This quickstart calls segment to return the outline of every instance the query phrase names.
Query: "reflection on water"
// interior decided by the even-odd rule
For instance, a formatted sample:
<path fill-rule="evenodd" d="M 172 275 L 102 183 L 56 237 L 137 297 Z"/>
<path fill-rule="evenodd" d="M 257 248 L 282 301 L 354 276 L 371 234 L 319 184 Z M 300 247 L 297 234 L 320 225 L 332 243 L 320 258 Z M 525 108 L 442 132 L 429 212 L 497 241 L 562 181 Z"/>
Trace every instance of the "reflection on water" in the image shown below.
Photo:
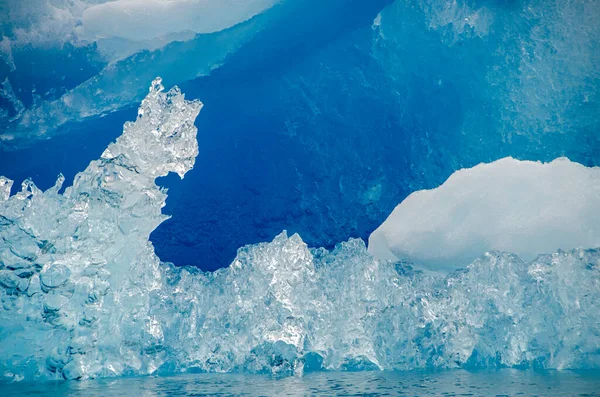
<path fill-rule="evenodd" d="M 41 395 L 48 396 L 70 396 L 74 395 L 151 397 L 168 396 L 302 396 L 309 395 L 429 396 L 433 395 L 462 396 L 600 396 L 600 371 L 547 371 L 541 372 L 504 369 L 495 371 L 476 371 L 454 370 L 434 372 L 419 371 L 401 372 L 324 372 L 307 374 L 302 377 L 273 378 L 268 376 L 232 374 L 191 374 L 169 377 L 148 377 L 109 379 L 79 382 L 75 381 L 32 383 L 18 383 L 2 386 L 4 397 Z"/>

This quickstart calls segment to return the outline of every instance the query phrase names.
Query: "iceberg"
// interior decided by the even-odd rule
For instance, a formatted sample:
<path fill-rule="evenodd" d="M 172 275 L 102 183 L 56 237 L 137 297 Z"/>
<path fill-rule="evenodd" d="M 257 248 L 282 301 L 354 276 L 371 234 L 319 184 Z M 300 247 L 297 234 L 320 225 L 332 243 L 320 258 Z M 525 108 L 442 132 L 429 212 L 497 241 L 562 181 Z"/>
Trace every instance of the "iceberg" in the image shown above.
<path fill-rule="evenodd" d="M 480 164 L 472 168 L 459 170 L 452 174 L 444 184 L 435 189 L 417 191 L 408 196 L 369 237 L 369 253 L 382 260 L 411 260 L 418 266 L 431 270 L 444 272 L 470 263 L 484 252 L 497 250 L 515 253 L 525 260 L 533 260 L 537 255 L 554 252 L 559 249 L 591 248 L 600 246 L 600 167 L 587 167 L 564 158 L 545 163 L 504 158 L 488 164 Z"/>
<path fill-rule="evenodd" d="M 53 88 L 28 104 L 19 118 L 0 125 L 0 151 L 14 151 L 29 147 L 41 140 L 72 132 L 90 119 L 105 116 L 111 113 L 132 108 L 143 99 L 146 91 L 145 82 L 158 75 L 175 83 L 193 88 L 211 81 L 209 77 L 216 74 L 230 82 L 216 82 L 227 85 L 238 79 L 247 80 L 249 75 L 263 73 L 285 53 L 294 52 L 300 60 L 327 42 L 360 23 L 359 16 L 372 9 L 381 7 L 389 0 L 380 0 L 367 4 L 355 0 L 351 1 L 355 14 L 346 19 L 329 21 L 348 6 L 348 2 L 340 0 L 331 1 L 319 8 L 321 13 L 314 13 L 312 6 L 303 1 L 293 1 L 275 2 L 261 12 L 234 25 L 218 31 L 212 29 L 178 30 L 162 36 L 137 42 L 123 37 L 103 37 L 81 49 L 80 58 L 73 72 L 78 78 L 66 87 L 62 80 L 69 71 L 61 67 L 56 67 L 56 75 L 39 83 Z M 25 54 L 14 51 L 17 55 L 15 65 L 22 75 L 9 75 L 9 82 L 16 87 L 15 80 L 21 79 L 21 85 L 26 85 L 35 78 L 24 68 L 19 68 L 19 61 L 28 61 Z M 71 58 L 71 52 L 63 49 L 50 49 L 51 54 Z M 80 64 L 92 63 L 95 70 L 80 75 Z M 98 61 L 98 52 L 114 52 L 107 61 Z M 20 97 L 29 97 L 28 89 L 38 89 L 30 86 L 20 93 Z M 217 2 L 209 2 L 216 12 L 226 5 L 216 6 Z M 188 4 L 198 6 L 205 3 L 192 1 Z M 248 5 L 263 3 L 243 2 Z M 117 3 L 135 3 L 125 0 Z M 148 23 L 156 19 L 149 17 Z"/>
<path fill-rule="evenodd" d="M 57 36 L 73 41 L 73 27 L 46 29 L 46 22 L 70 21 L 65 8 L 78 24 L 85 10 L 103 1 L 11 0 L 0 2 L 6 27 L 0 53 L 11 52 L 16 70 L 7 76 L 18 102 L 0 98 L 0 171 L 18 183 L 34 174 L 37 186 L 49 187 L 59 171 L 70 178 L 100 153 L 112 137 L 93 141 L 85 136 L 103 137 L 102 129 L 116 132 L 146 94 L 146 85 L 156 74 L 211 103 L 211 116 L 201 119 L 207 151 L 202 169 L 171 190 L 169 209 L 174 217 L 156 230 L 153 241 L 162 259 L 184 264 L 221 267 L 231 263 L 238 246 L 268 240 L 284 228 L 299 233 L 309 245 L 330 247 L 350 236 L 366 239 L 401 200 L 413 191 L 439 186 L 453 171 L 507 156 L 545 161 L 565 156 L 584 165 L 599 165 L 600 64 L 598 11 L 600 2 L 546 1 L 417 0 L 413 1 L 287 0 L 241 24 L 256 26 L 243 32 L 239 25 L 224 32 L 202 34 L 216 39 L 199 39 L 193 31 L 175 33 L 175 43 L 163 37 L 151 39 L 152 49 L 114 62 L 106 70 L 101 63 L 89 68 L 87 60 L 97 55 L 94 48 L 49 50 L 51 56 L 23 52 L 17 32 L 31 32 L 43 38 Z M 77 165 L 48 167 L 50 155 L 37 155 L 44 151 L 62 159 L 79 153 Z M 26 12 L 22 20 L 26 25 L 13 24 L 12 15 L 24 9 L 39 16 L 31 20 Z M 34 147 L 15 162 L 15 150 Z M 267 30 L 258 26 L 258 19 L 269 19 Z M 108 36 L 103 42 L 132 40 Z M 0 74 L 11 69 L 0 60 Z M 76 151 L 87 144 L 88 156 Z"/>
<path fill-rule="evenodd" d="M 137 120 L 125 124 L 123 133 L 62 192 L 64 177 L 59 176 L 55 186 L 43 192 L 27 179 L 19 192 L 11 195 L 12 181 L 0 177 L 0 382 L 43 379 L 72 379 L 189 372 L 245 372 L 287 375 L 322 370 L 506 367 L 563 368 L 600 368 L 600 336 L 598 286 L 600 279 L 600 250 L 580 248 L 543 255 L 528 263 L 512 253 L 490 252 L 478 257 L 464 269 L 443 275 L 420 272 L 406 263 L 393 263 L 373 257 L 361 239 L 351 239 L 330 250 L 309 248 L 298 235 L 279 234 L 273 241 L 241 247 L 230 266 L 211 273 L 161 262 L 148 239 L 151 231 L 167 218 L 162 212 L 168 192 L 156 186 L 156 178 L 171 172 L 183 177 L 194 165 L 198 150 L 194 122 L 203 104 L 186 100 L 177 87 L 165 93 L 158 78 L 139 108 Z M 576 167 L 560 159 L 552 167 Z"/>
<path fill-rule="evenodd" d="M 237 0 L 180 0 L 176 1 L 146 0 L 117 0 L 92 5 L 84 9 L 80 18 L 80 25 L 75 28 L 76 39 L 82 43 L 96 43 L 99 52 L 112 63 L 143 50 L 155 50 L 163 47 L 171 42 L 192 40 L 197 34 L 208 34 L 225 30 L 250 19 L 277 4 L 281 0 L 253 0 L 241 2 Z"/>

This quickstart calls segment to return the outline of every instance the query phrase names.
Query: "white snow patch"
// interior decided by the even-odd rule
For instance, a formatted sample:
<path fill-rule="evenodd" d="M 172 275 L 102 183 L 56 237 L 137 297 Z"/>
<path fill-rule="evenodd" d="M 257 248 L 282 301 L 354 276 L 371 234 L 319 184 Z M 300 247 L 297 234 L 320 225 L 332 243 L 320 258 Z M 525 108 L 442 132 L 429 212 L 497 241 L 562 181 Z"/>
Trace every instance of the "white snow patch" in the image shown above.
<path fill-rule="evenodd" d="M 472 168 L 456 171 L 444 184 L 434 189 L 414 192 L 398 205 L 387 219 L 369 238 L 369 252 L 377 258 L 393 260 L 408 259 L 429 270 L 446 271 L 468 264 L 484 252 L 495 250 L 511 252 L 526 260 L 532 259 L 539 254 L 554 252 L 558 249 L 588 248 L 600 246 L 600 167 L 589 168 L 562 157 L 549 163 L 516 160 L 509 157 L 487 164 L 480 164 Z"/>

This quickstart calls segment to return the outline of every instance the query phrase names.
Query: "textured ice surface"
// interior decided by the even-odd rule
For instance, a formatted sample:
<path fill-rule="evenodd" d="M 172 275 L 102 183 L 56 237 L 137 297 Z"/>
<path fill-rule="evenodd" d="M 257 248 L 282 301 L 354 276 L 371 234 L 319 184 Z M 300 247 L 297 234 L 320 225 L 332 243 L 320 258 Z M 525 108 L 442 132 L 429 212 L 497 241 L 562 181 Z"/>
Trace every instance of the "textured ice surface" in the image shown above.
<path fill-rule="evenodd" d="M 73 185 L 61 193 L 62 177 L 48 191 L 41 191 L 30 181 L 24 182 L 21 191 L 9 197 L 10 180 L 0 179 L 0 371 L 4 380 L 48 378 L 70 379 L 141 374 L 163 374 L 185 371 L 240 371 L 288 374 L 320 369 L 347 370 L 518 366 L 546 368 L 599 368 L 600 334 L 599 311 L 600 251 L 581 249 L 541 256 L 528 264 L 511 253 L 487 253 L 462 270 L 445 276 L 424 275 L 404 264 L 379 261 L 370 255 L 361 239 L 352 239 L 331 250 L 309 249 L 298 235 L 279 234 L 272 242 L 242 247 L 230 267 L 211 273 L 160 262 L 147 237 L 166 218 L 161 212 L 167 193 L 156 186 L 154 179 L 171 171 L 183 176 L 193 166 L 198 150 L 193 122 L 202 104 L 186 101 L 176 88 L 164 94 L 157 79 L 141 106 L 135 123 L 126 123 L 122 136 L 75 178 Z"/>
<path fill-rule="evenodd" d="M 398 205 L 382 225 L 372 233 L 369 239 L 369 252 L 379 259 L 390 260 L 408 259 L 431 270 L 446 271 L 469 263 L 486 251 L 498 250 L 512 252 L 527 260 L 533 260 L 537 255 L 554 252 L 559 249 L 568 250 L 579 247 L 591 248 L 600 246 L 600 167 L 588 168 L 563 158 L 544 164 L 540 162 L 521 161 L 510 158 L 505 158 L 488 164 L 482 164 L 455 172 L 447 181 L 438 188 L 414 192 Z"/>
<path fill-rule="evenodd" d="M 415 0 L 406 2 L 398 1 L 382 11 L 379 28 L 382 37 L 377 53 L 388 73 L 399 78 L 406 72 L 406 62 L 402 62 L 402 49 L 409 46 L 411 23 L 398 23 L 412 14 L 416 20 L 422 19 L 429 29 L 434 34 L 454 52 L 453 56 L 468 61 L 454 78 L 462 80 L 464 72 L 468 77 L 461 86 L 465 100 L 472 95 L 477 97 L 479 105 L 466 109 L 461 121 L 463 134 L 474 137 L 480 135 L 483 126 L 492 124 L 497 133 L 509 142 L 521 135 L 540 136 L 545 133 L 570 133 L 589 128 L 592 132 L 599 124 L 590 109 L 599 109 L 600 54 L 597 50 L 600 39 L 600 6 L 594 1 L 544 0 L 500 2 L 496 1 L 460 1 Z M 440 84 L 456 84 L 453 80 L 441 77 Z M 486 66 L 480 70 L 476 65 L 467 66 L 472 61 Z M 414 7 L 423 11 L 415 15 Z M 471 58 L 474 53 L 479 53 L 479 57 Z M 486 49 L 480 54 L 481 45 Z M 398 80 L 399 87 L 405 83 Z"/>
<path fill-rule="evenodd" d="M 159 286 L 158 261 L 148 240 L 150 232 L 167 217 L 160 213 L 167 195 L 153 183 L 155 178 L 173 171 L 182 177 L 193 166 L 198 150 L 194 121 L 201 107 L 200 102 L 186 102 L 176 88 L 163 94 L 160 80 L 156 80 L 141 105 L 136 123 L 125 123 L 123 135 L 106 149 L 99 160 L 91 162 L 87 169 L 76 176 L 73 185 L 59 194 L 64 179 L 61 175 L 52 189 L 42 192 L 30 181 L 24 182 L 20 192 L 6 199 L 10 181 L 1 181 L 0 238 L 0 277 L 2 306 L 0 316 L 2 368 L 5 373 L 13 367 L 25 376 L 33 376 L 44 368 L 53 372 L 59 370 L 67 377 L 77 377 L 87 373 L 123 372 L 121 358 L 112 359 L 124 355 L 137 371 L 150 372 L 154 369 L 153 360 L 143 362 L 126 349 L 152 348 L 154 339 L 159 337 L 147 312 L 151 291 Z"/>
<path fill-rule="evenodd" d="M 11 84 L 8 78 L 7 78 L 1 83 L 0 98 L 5 100 L 9 104 L 0 114 L 0 121 L 4 121 L 11 122 L 20 118 L 23 113 L 25 109 L 22 103 L 15 94 Z"/>

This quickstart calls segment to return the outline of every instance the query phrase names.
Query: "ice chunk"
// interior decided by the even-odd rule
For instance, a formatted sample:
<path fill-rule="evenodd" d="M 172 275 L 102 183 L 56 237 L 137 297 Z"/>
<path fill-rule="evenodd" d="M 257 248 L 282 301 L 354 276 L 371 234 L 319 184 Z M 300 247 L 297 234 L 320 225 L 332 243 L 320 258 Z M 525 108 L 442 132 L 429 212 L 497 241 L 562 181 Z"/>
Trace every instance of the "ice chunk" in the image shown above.
<path fill-rule="evenodd" d="M 177 88 L 166 93 L 157 79 L 141 104 L 136 122 L 126 124 L 122 136 L 84 170 L 61 195 L 62 175 L 55 186 L 43 192 L 27 179 L 19 192 L 9 197 L 10 180 L 0 179 L 0 380 L 69 379 L 201 371 L 241 371 L 282 374 L 300 374 L 306 369 L 340 370 L 526 366 L 546 368 L 600 368 L 600 331 L 599 314 L 600 251 L 580 249 L 543 256 L 528 264 L 512 253 L 488 253 L 465 268 L 446 276 L 415 271 L 410 266 L 380 261 L 369 254 L 363 241 L 355 238 L 338 245 L 334 250 L 310 249 L 298 235 L 279 234 L 272 242 L 242 247 L 230 267 L 211 273 L 159 262 L 148 237 L 166 217 L 161 212 L 167 194 L 154 183 L 157 177 L 173 171 L 182 176 L 193 167 L 198 151 L 194 121 L 202 104 L 185 100 Z M 549 165 L 525 163 L 524 167 L 541 167 L 537 179 L 551 166 L 551 173 L 566 178 L 577 189 L 590 171 L 562 159 Z M 510 159 L 501 161 L 500 175 L 506 174 L 504 163 L 521 171 L 523 164 Z M 477 173 L 479 168 L 498 167 L 495 163 L 457 174 Z M 587 189 L 579 196 L 585 206 Z M 572 173 L 571 167 L 578 167 L 586 172 Z"/>
<path fill-rule="evenodd" d="M 600 246 L 600 167 L 588 168 L 562 157 L 546 164 L 540 162 L 522 161 L 511 158 L 505 158 L 494 162 L 456 171 L 444 184 L 435 189 L 415 192 L 398 205 L 382 225 L 372 233 L 369 239 L 369 252 L 378 258 L 388 260 L 410 259 L 430 270 L 445 271 L 468 264 L 485 251 L 500 250 L 515 253 L 529 261 L 539 254 L 554 252 L 558 249 L 568 250 L 579 247 L 590 248 Z"/>
<path fill-rule="evenodd" d="M 121 344 L 132 347 L 139 342 L 138 349 L 160 349 L 160 327 L 155 326 L 147 311 L 150 306 L 150 292 L 160 285 L 159 263 L 148 240 L 150 233 L 167 217 L 160 213 L 167 195 L 154 182 L 155 178 L 174 172 L 182 176 L 193 167 L 198 151 L 194 121 L 202 105 L 197 101 L 186 101 L 177 88 L 164 93 L 160 79 L 156 79 L 140 107 L 136 123 L 125 123 L 123 135 L 107 148 L 100 159 L 90 163 L 86 170 L 76 176 L 73 184 L 62 194 L 58 193 L 65 177 L 59 176 L 56 186 L 45 192 L 40 191 L 31 181 L 23 182 L 22 191 L 8 198 L 11 181 L 0 178 L 0 283 L 0 299 L 4 307 L 0 314 L 0 328 L 7 331 L 0 333 L 0 368 L 18 367 L 26 377 L 77 378 L 91 375 L 123 373 L 123 362 L 112 357 Z M 135 363 L 139 356 L 128 356 L 127 363 L 138 370 Z M 149 369 L 154 370 L 152 362 L 145 362 Z"/>

